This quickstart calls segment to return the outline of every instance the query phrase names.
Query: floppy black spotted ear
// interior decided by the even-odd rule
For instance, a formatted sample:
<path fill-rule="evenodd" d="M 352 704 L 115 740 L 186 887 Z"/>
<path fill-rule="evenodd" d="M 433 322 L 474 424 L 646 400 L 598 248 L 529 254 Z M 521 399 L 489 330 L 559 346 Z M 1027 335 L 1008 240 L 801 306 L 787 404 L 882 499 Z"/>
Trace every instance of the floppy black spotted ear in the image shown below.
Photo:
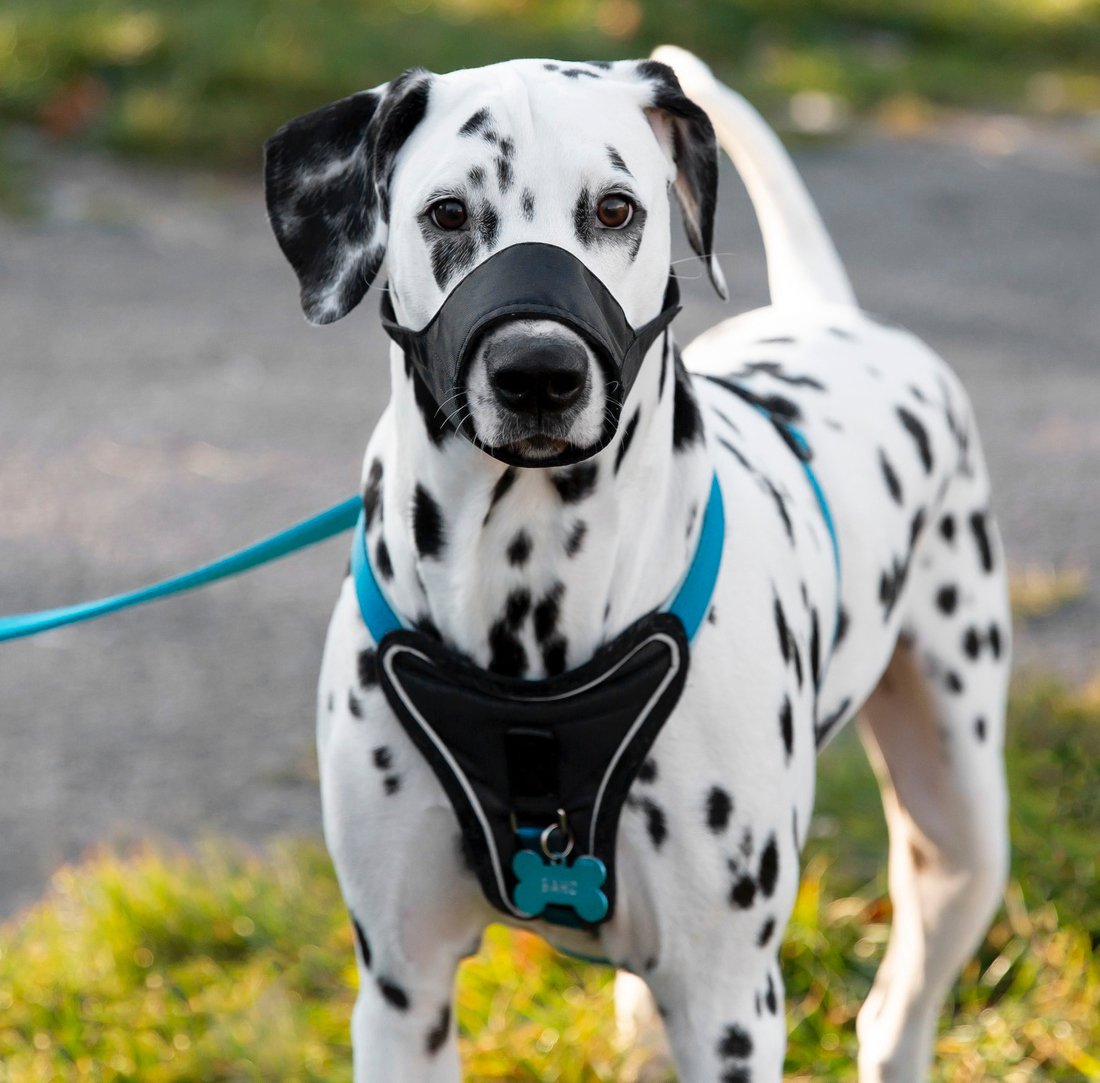
<path fill-rule="evenodd" d="M 344 98 L 287 123 L 265 143 L 265 193 L 269 218 L 280 247 L 299 278 L 303 311 L 311 323 L 322 324 L 337 320 L 353 309 L 367 292 L 384 259 L 388 234 L 389 186 L 397 153 L 426 112 L 431 76 L 421 69 L 411 69 L 389 84 Z"/>
<path fill-rule="evenodd" d="M 672 68 L 658 61 L 644 60 L 637 63 L 637 73 L 653 87 L 651 105 L 645 110 L 657 136 L 674 161 L 677 171 L 674 187 L 681 209 L 688 239 L 695 252 L 703 259 L 714 287 L 723 300 L 729 297 L 724 276 L 713 250 L 718 177 L 718 146 L 714 130 L 706 113 L 685 95 Z"/>

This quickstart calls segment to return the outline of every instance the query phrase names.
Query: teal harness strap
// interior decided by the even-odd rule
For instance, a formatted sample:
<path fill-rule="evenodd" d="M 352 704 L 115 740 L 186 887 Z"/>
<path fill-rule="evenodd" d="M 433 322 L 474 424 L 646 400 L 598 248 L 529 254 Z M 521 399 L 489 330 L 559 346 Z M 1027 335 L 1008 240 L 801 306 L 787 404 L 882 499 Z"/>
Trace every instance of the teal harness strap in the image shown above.
<path fill-rule="evenodd" d="M 95 601 L 28 614 L 0 617 L 0 641 L 11 640 L 86 620 L 193 589 L 242 572 L 290 554 L 352 528 L 362 508 L 361 498 L 356 496 L 251 546 L 192 571 L 151 586 Z"/>
<path fill-rule="evenodd" d="M 676 593 L 661 609 L 678 617 L 683 625 L 689 641 L 694 639 L 706 616 L 719 573 L 725 536 L 724 506 L 717 475 L 713 475 L 695 556 Z M 374 574 L 366 547 L 364 515 L 360 514 L 356 523 L 351 556 L 352 572 L 360 608 L 365 623 L 375 643 L 379 643 L 386 634 L 409 625 L 399 617 L 387 600 Z"/>

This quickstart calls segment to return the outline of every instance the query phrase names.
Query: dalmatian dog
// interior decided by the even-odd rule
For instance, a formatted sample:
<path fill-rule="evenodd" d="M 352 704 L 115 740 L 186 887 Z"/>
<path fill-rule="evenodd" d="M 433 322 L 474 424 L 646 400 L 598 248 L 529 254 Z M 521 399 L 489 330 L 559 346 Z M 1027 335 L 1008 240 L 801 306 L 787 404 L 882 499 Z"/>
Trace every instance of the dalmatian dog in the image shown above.
<path fill-rule="evenodd" d="M 597 931 L 515 920 L 565 950 L 605 958 L 646 983 L 664 1020 L 673 1057 L 684 1083 L 779 1083 L 786 1044 L 779 948 L 799 882 L 799 857 L 813 809 L 816 752 L 854 716 L 880 781 L 888 824 L 893 930 L 884 961 L 858 1019 L 860 1081 L 925 1079 L 942 999 L 997 908 L 1007 871 L 1006 794 L 1001 755 L 1010 647 L 1004 559 L 971 406 L 953 372 L 915 336 L 862 313 L 820 218 L 783 148 L 757 114 L 692 55 L 664 46 L 651 60 L 602 64 L 522 60 L 439 76 L 417 69 L 288 123 L 267 145 L 266 185 L 272 228 L 299 278 L 306 317 L 319 325 L 341 318 L 360 301 L 383 267 L 395 320 L 423 329 L 462 281 L 493 254 L 533 241 L 569 252 L 605 285 L 635 328 L 662 311 L 670 267 L 670 194 L 717 291 L 726 292 L 712 241 L 720 142 L 745 180 L 766 241 L 771 305 L 721 322 L 680 352 L 669 332 L 650 345 L 625 402 L 601 373 L 584 338 L 549 317 L 506 320 L 485 333 L 454 396 L 438 403 L 396 342 L 390 349 L 392 398 L 367 446 L 362 481 L 367 553 L 382 592 L 402 619 L 493 673 L 537 681 L 575 668 L 673 592 L 695 552 L 712 477 L 717 477 L 727 515 L 720 571 L 681 697 L 631 786 L 616 835 L 618 904 Z M 500 914 L 489 905 L 469 867 L 452 804 L 379 690 L 379 662 L 350 577 L 343 584 L 328 633 L 319 685 L 318 740 L 325 835 L 354 925 L 360 987 L 352 1021 L 356 1081 L 459 1080 L 452 992 L 456 967 Z"/>

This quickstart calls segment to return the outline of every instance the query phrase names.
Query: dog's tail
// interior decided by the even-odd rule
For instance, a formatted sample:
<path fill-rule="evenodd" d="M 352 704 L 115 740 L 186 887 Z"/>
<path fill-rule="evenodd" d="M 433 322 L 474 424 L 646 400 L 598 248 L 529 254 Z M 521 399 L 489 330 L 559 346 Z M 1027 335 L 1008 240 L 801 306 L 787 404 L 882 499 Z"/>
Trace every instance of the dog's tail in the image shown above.
<path fill-rule="evenodd" d="M 654 50 L 653 58 L 673 68 L 686 94 L 707 112 L 715 128 L 719 143 L 731 158 L 745 184 L 757 214 L 765 246 L 772 304 L 803 303 L 814 298 L 824 303 L 857 304 L 848 276 L 821 218 L 784 146 L 756 110 L 740 95 L 717 81 L 708 66 L 694 55 L 678 47 L 665 45 Z"/>

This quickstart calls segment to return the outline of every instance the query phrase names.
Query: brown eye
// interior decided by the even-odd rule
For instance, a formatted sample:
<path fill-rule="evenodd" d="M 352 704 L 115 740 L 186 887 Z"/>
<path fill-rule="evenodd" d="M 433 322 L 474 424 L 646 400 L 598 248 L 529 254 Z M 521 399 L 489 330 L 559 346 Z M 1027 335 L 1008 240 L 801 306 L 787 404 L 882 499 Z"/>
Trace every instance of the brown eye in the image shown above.
<path fill-rule="evenodd" d="M 467 222 L 467 211 L 465 206 L 461 201 L 453 199 L 440 200 L 430 208 L 430 215 L 436 225 L 445 230 L 458 230 Z"/>
<path fill-rule="evenodd" d="M 599 221 L 604 227 L 612 229 L 620 229 L 627 225 L 633 217 L 634 205 L 627 197 L 620 195 L 609 195 L 602 198 L 596 209 L 596 214 Z"/>

